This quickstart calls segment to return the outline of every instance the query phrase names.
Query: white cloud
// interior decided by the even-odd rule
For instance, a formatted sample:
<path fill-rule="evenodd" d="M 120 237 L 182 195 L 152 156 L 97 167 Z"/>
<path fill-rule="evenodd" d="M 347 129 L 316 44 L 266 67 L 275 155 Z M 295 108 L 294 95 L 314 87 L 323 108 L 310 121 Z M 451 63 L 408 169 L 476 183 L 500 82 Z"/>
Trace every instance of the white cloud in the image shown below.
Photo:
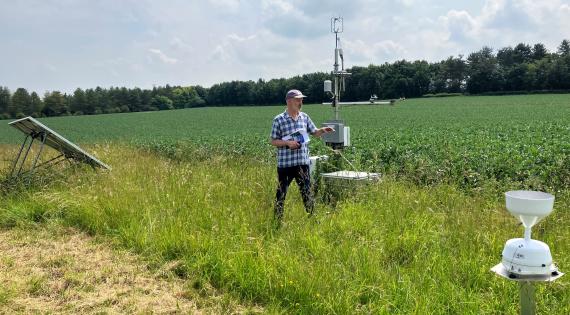
<path fill-rule="evenodd" d="M 463 0 L 420 1 L 414 0 L 313 0 L 263 0 L 259 1 L 225 0 L 192 1 L 182 0 L 96 1 L 20 0 L 16 1 L 0 1 L 0 36 L 2 43 L 0 58 L 11 62 L 0 63 L 0 83 L 14 89 L 23 85 L 32 90 L 72 90 L 77 87 L 136 86 L 148 88 L 155 84 L 187 85 L 196 84 L 207 86 L 221 81 L 277 78 L 317 71 L 330 72 L 333 63 L 334 35 L 330 33 L 330 17 L 340 15 L 344 16 L 344 31 L 341 38 L 345 52 L 345 66 L 376 64 L 404 59 L 438 61 L 452 55 L 468 54 L 485 46 L 499 48 L 524 42 L 530 44 L 541 42 L 552 52 L 564 38 L 570 39 L 570 0 L 488 0 L 483 2 Z"/>
<path fill-rule="evenodd" d="M 359 63 L 378 63 L 377 60 L 392 60 L 403 59 L 399 56 L 407 55 L 408 51 L 402 45 L 392 40 L 386 40 L 370 44 L 360 40 L 352 41 L 348 40 L 344 42 L 345 57 L 345 61 L 353 60 Z"/>
<path fill-rule="evenodd" d="M 538 42 L 545 44 L 550 50 L 554 50 L 560 41 L 569 34 L 570 21 L 569 14 L 564 12 L 563 8 L 569 5 L 568 1 L 556 0 L 541 1 L 521 0 L 487 0 L 478 14 L 462 10 L 449 10 L 446 14 L 439 17 L 439 24 L 444 27 L 444 31 L 450 43 L 455 46 L 462 46 L 466 54 L 485 45 L 497 49 L 508 46 L 514 46 L 519 43 L 533 44 Z"/>
<path fill-rule="evenodd" d="M 449 33 L 449 40 L 456 42 L 463 42 L 475 39 L 480 35 L 480 30 L 481 26 L 479 21 L 472 17 L 469 13 L 465 11 L 461 11 L 451 10 L 444 16 L 440 17 L 440 20 L 447 29 Z"/>
<path fill-rule="evenodd" d="M 225 45 L 217 45 L 211 53 L 208 59 L 211 61 L 216 62 L 220 61 L 224 62 L 228 62 L 230 60 L 230 56 L 225 47 Z"/>
<path fill-rule="evenodd" d="M 242 37 L 236 34 L 230 34 L 228 37 L 229 39 L 240 42 L 248 41 L 256 38 L 256 35 L 251 35 L 246 37 Z"/>
<path fill-rule="evenodd" d="M 163 63 L 168 64 L 175 64 L 179 61 L 177 59 L 170 57 L 163 53 L 161 50 L 152 48 L 150 49 L 148 49 L 148 51 L 158 57 Z"/>

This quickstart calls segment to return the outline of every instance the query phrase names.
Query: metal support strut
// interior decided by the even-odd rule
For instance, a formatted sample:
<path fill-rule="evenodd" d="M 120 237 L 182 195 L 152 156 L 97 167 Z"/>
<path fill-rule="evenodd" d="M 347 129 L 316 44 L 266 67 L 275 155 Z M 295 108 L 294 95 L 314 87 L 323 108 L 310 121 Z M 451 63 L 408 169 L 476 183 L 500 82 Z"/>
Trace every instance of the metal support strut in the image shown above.
<path fill-rule="evenodd" d="M 37 165 L 37 161 L 38 162 L 47 138 L 47 132 L 40 132 L 26 135 L 15 160 L 14 160 L 10 174 L 12 177 L 16 177 L 22 174 L 28 173 L 32 173 L 35 168 L 46 164 L 56 159 L 54 159 Z M 24 166 L 30 152 L 32 146 L 34 142 L 38 137 L 40 142 L 40 146 L 38 151 L 29 170 L 23 172 Z M 22 154 L 27 144 L 26 150 L 22 158 Z M 28 138 L 32 140 L 27 145 Z M 62 156 L 60 155 L 58 158 Z"/>
<path fill-rule="evenodd" d="M 21 146 L 17 156 L 12 166 L 11 173 L 10 171 L 11 176 L 14 176 L 15 169 L 17 168 L 18 162 L 19 161 L 23 150 L 27 142 L 28 138 L 30 138 L 30 135 L 26 135 L 24 141 Z M 33 139 L 32 137 L 32 141 L 33 143 Z"/>

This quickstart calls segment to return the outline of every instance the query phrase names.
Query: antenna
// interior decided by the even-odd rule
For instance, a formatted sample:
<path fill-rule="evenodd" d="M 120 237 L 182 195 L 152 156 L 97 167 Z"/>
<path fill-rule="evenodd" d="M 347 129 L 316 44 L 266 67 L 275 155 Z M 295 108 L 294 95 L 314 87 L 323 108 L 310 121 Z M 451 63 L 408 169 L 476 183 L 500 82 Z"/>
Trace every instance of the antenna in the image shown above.
<path fill-rule="evenodd" d="M 332 17 L 331 20 L 331 32 L 334 33 L 342 33 L 343 31 L 343 18 L 339 16 L 340 17 Z"/>

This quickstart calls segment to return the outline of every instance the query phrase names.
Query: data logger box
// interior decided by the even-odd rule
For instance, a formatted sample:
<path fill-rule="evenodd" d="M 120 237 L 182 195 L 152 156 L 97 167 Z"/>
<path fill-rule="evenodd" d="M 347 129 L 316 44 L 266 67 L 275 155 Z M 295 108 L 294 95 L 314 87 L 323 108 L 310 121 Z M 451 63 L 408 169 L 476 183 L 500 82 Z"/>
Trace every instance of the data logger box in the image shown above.
<path fill-rule="evenodd" d="M 340 146 L 345 147 L 350 146 L 350 127 L 344 125 L 344 122 L 341 120 L 330 120 L 325 122 L 320 126 L 325 127 L 330 127 L 334 129 L 334 132 L 326 133 L 322 135 L 323 141 L 328 144 L 332 144 L 336 146 Z"/>

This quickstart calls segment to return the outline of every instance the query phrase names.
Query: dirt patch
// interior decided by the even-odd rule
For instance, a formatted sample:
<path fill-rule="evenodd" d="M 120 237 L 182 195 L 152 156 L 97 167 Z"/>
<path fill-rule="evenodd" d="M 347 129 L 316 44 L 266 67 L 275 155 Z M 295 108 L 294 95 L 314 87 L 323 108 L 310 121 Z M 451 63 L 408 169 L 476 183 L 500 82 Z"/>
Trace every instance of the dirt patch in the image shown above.
<path fill-rule="evenodd" d="M 198 301 L 198 305 L 194 300 L 192 292 L 185 288 L 185 280 L 170 275 L 166 271 L 151 272 L 140 258 L 127 252 L 114 249 L 108 245 L 95 241 L 90 237 L 73 229 L 58 227 L 41 227 L 34 230 L 18 228 L 10 230 L 0 230 L 0 313 L 67 313 L 71 314 L 86 313 L 156 313 L 160 314 L 241 313 L 238 306 L 226 308 L 223 303 Z"/>

